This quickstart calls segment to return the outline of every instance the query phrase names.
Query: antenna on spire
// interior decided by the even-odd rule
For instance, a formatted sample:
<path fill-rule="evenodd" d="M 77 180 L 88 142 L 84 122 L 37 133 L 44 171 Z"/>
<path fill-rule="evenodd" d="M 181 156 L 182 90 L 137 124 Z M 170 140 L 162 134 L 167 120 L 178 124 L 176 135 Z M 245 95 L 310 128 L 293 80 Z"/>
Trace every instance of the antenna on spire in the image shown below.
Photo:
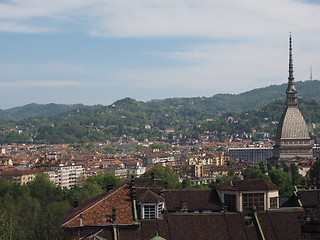
<path fill-rule="evenodd" d="M 290 31 L 289 46 L 289 82 L 293 82 L 294 81 L 293 70 L 293 66 L 292 51 L 292 40 L 291 33 Z"/>
<path fill-rule="evenodd" d="M 293 67 L 292 48 L 292 40 L 291 33 L 290 31 L 289 46 L 289 69 L 288 86 L 286 92 L 287 107 L 288 106 L 297 106 L 298 102 L 297 101 L 297 91 L 295 87 L 293 71 Z"/>

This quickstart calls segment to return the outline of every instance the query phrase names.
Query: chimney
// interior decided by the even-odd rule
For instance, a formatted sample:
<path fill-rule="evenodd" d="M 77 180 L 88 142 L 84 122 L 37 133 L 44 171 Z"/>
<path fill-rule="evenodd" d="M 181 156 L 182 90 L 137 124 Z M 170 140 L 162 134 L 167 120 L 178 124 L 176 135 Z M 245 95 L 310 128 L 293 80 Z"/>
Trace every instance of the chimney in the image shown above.
<path fill-rule="evenodd" d="M 133 175 L 131 175 L 131 186 L 133 186 L 135 182 L 135 176 Z"/>
<path fill-rule="evenodd" d="M 112 209 L 112 216 L 111 220 L 113 224 L 116 224 L 117 220 L 116 209 L 114 206 Z"/>
<path fill-rule="evenodd" d="M 112 182 L 108 182 L 106 188 L 107 192 L 111 191 L 114 187 L 114 184 Z"/>
<path fill-rule="evenodd" d="M 78 207 L 79 206 L 79 202 L 78 199 L 74 199 L 73 204 L 74 209 Z"/>
<path fill-rule="evenodd" d="M 183 212 L 187 212 L 188 211 L 187 207 L 187 203 L 184 201 L 182 201 L 181 204 L 181 211 Z"/>

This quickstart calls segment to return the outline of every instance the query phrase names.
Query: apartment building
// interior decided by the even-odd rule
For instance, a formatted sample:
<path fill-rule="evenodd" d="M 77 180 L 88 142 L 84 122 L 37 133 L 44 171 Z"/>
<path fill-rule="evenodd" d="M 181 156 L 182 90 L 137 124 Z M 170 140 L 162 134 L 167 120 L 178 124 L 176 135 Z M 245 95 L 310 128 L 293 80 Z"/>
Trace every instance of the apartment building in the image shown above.
<path fill-rule="evenodd" d="M 255 163 L 257 163 L 261 162 L 266 163 L 268 158 L 272 157 L 273 153 L 273 147 L 250 147 L 248 148 L 230 148 L 228 149 L 228 153 L 229 157 L 235 158 L 240 160 L 243 161 L 247 161 Z"/>
<path fill-rule="evenodd" d="M 54 180 L 52 180 L 55 184 L 60 186 L 63 188 L 65 187 L 69 189 L 74 186 L 82 183 L 83 182 L 84 174 L 84 168 L 82 165 L 78 165 L 64 166 L 58 165 L 60 166 L 55 166 L 51 168 L 55 171 L 55 174 L 50 177 L 51 180 L 54 175 Z"/>

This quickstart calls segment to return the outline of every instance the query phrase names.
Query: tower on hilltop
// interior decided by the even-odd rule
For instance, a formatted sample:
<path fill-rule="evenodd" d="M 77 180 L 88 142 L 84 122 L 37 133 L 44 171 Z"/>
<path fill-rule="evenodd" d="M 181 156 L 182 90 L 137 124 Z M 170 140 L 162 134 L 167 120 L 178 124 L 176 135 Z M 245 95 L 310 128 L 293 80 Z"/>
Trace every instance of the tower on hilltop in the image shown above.
<path fill-rule="evenodd" d="M 292 39 L 290 33 L 289 44 L 289 69 L 288 86 L 286 90 L 286 108 L 281 117 L 278 126 L 275 138 L 275 143 L 273 153 L 273 157 L 270 159 L 272 163 L 278 162 L 281 163 L 297 163 L 302 160 L 313 159 L 312 150 L 312 145 L 308 130 L 304 119 L 298 107 L 297 91 L 295 85 L 293 73 L 292 45 Z"/>

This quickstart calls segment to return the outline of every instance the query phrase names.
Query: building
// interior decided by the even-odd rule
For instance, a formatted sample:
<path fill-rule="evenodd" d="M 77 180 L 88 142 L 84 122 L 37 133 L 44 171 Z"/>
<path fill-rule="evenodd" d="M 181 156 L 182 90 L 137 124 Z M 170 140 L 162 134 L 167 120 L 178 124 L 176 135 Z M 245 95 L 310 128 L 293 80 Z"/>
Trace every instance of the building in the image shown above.
<path fill-rule="evenodd" d="M 82 183 L 85 174 L 84 167 L 80 165 L 73 165 L 69 166 L 56 166 L 51 168 L 55 171 L 54 178 L 53 182 L 57 185 L 61 186 L 63 188 L 65 187 L 69 189 L 74 186 Z"/>
<path fill-rule="evenodd" d="M 295 86 L 293 72 L 292 45 L 292 40 L 290 34 L 289 47 L 289 69 L 288 86 L 286 92 L 286 108 L 281 117 L 278 126 L 275 138 L 275 142 L 273 155 L 271 159 L 270 158 L 271 163 L 276 163 L 276 162 L 289 164 L 292 163 L 297 163 L 304 159 L 313 159 L 312 149 L 312 145 L 308 130 L 304 119 L 298 107 L 297 91 Z"/>
<path fill-rule="evenodd" d="M 298 239 L 304 240 L 311 239 L 319 239 L 319 232 L 305 232 L 302 228 L 302 219 L 306 213 L 302 207 L 278 208 L 278 202 L 269 204 L 270 199 L 277 196 L 277 187 L 260 179 L 256 180 L 246 180 L 241 183 L 233 183 L 234 187 L 223 185 L 213 190 L 189 190 L 185 189 L 171 190 L 164 188 L 161 180 L 152 178 L 133 178 L 130 182 L 102 194 L 79 205 L 76 200 L 74 206 L 67 213 L 62 225 L 65 235 L 65 239 L 80 239 L 119 240 L 124 239 L 128 240 L 175 239 L 193 240 L 212 239 L 226 239 L 230 240 L 245 239 L 264 239 L 268 240 L 279 239 L 285 240 Z M 247 193 L 247 201 L 255 203 L 246 209 L 231 208 L 226 198 L 229 191 L 245 198 Z M 263 194 L 263 197 L 252 195 L 256 193 Z"/>
<path fill-rule="evenodd" d="M 51 177 L 55 175 L 55 174 L 54 170 L 45 169 L 45 170 L 36 168 L 36 169 L 16 170 L 17 169 L 12 170 L 4 171 L 1 172 L 0 175 L 1 176 L 6 179 L 19 184 L 22 185 L 23 185 L 35 179 L 37 174 L 39 173 L 43 173 L 48 174 L 50 180 L 53 181 L 54 181 L 54 177 Z"/>
<path fill-rule="evenodd" d="M 226 182 L 226 183 L 221 184 L 216 187 L 218 194 L 224 206 L 230 211 L 236 211 L 240 212 L 247 211 L 252 211 L 254 207 L 258 210 L 264 211 L 272 209 L 279 208 L 279 188 L 278 186 L 263 179 L 246 179 L 248 180 Z"/>
<path fill-rule="evenodd" d="M 255 163 L 257 163 L 261 162 L 266 163 L 268 158 L 272 157 L 273 155 L 273 148 L 271 147 L 249 147 L 247 148 L 230 148 L 228 149 L 228 153 L 229 157 L 238 159 L 242 161 L 247 161 Z"/>
<path fill-rule="evenodd" d="M 149 155 L 143 157 L 143 162 L 144 166 L 147 166 L 153 164 L 161 164 L 165 165 L 166 163 L 174 161 L 175 159 L 173 155 L 166 153 L 153 153 Z"/>

